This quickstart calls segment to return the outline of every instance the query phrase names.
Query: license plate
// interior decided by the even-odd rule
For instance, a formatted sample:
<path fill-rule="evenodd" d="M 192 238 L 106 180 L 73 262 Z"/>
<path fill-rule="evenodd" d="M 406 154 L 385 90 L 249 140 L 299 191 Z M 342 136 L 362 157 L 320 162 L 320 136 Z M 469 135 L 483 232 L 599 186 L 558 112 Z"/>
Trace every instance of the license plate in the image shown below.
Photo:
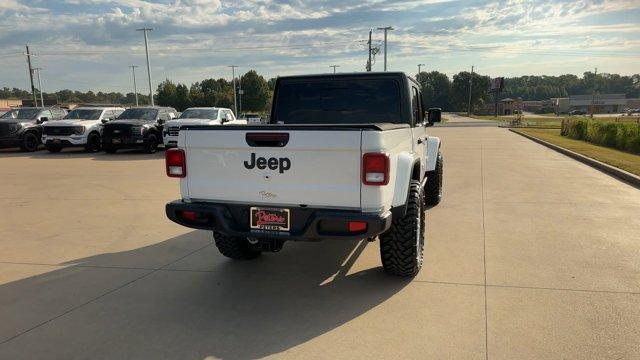
<path fill-rule="evenodd" d="M 289 209 L 260 208 L 256 207 L 251 207 L 250 211 L 251 213 L 251 228 L 255 229 L 273 231 L 288 232 L 290 229 L 290 213 Z"/>
<path fill-rule="evenodd" d="M 57 144 L 61 142 L 60 139 L 54 139 L 53 138 L 52 143 L 56 143 Z"/>
<path fill-rule="evenodd" d="M 121 139 L 112 139 L 112 144 L 119 144 L 121 143 Z"/>

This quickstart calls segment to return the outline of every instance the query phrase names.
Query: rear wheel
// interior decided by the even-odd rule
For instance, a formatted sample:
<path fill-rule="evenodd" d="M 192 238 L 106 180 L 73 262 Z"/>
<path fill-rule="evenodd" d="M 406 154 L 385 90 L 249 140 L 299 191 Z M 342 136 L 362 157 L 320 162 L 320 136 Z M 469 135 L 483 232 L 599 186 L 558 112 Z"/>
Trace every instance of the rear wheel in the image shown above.
<path fill-rule="evenodd" d="M 440 152 L 438 152 L 436 166 L 435 170 L 431 171 L 427 173 L 427 181 L 425 187 L 425 204 L 432 206 L 439 204 L 442 198 L 443 190 L 442 192 L 443 174 L 443 158 Z"/>
<path fill-rule="evenodd" d="M 149 134 L 147 138 L 147 141 L 145 145 L 145 152 L 149 153 L 153 153 L 157 152 L 158 146 L 158 137 L 154 134 Z"/>
<path fill-rule="evenodd" d="M 24 136 L 22 141 L 21 148 L 23 151 L 32 152 L 37 150 L 40 143 L 39 139 L 36 133 L 32 132 L 27 132 Z"/>
<path fill-rule="evenodd" d="M 85 150 L 88 152 L 96 152 L 100 151 L 101 147 L 101 141 L 100 136 L 96 133 L 90 133 L 87 139 L 87 143 L 85 146 Z"/>
<path fill-rule="evenodd" d="M 225 235 L 219 232 L 214 231 L 213 234 L 216 246 L 221 254 L 231 259 L 244 260 L 256 259 L 261 254 L 261 250 L 257 249 L 249 243 L 248 239 L 243 237 Z"/>
<path fill-rule="evenodd" d="M 411 180 L 409 196 L 405 217 L 393 219 L 391 227 L 388 231 L 380 235 L 380 251 L 383 268 L 387 273 L 398 276 L 409 277 L 415 276 L 421 269 L 423 262 L 424 234 L 425 217 L 424 206 L 424 195 L 422 190 L 418 181 Z"/>

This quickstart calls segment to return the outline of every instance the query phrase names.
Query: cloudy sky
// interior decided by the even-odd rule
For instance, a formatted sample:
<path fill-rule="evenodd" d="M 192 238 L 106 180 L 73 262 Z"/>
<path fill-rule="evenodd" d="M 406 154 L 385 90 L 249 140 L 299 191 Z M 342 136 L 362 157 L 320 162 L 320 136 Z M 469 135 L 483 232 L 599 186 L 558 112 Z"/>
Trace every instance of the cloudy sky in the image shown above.
<path fill-rule="evenodd" d="M 628 74 L 640 72 L 640 0 L 565 1 L 559 0 L 504 1 L 384 0 L 154 0 L 0 0 L 0 86 L 29 88 L 23 44 L 28 43 L 35 54 L 34 65 L 42 68 L 43 87 L 45 91 L 65 89 L 132 92 L 130 65 L 139 65 L 138 82 L 141 93 L 147 91 L 143 36 L 136 29 L 145 26 L 153 28 L 149 35 L 152 73 L 155 83 L 165 78 L 189 84 L 207 77 L 231 77 L 229 64 L 239 65 L 238 72 L 253 69 L 266 76 L 329 72 L 332 64 L 340 65 L 339 71 L 363 71 L 367 57 L 366 42 L 368 29 L 388 25 L 396 29 L 389 33 L 388 69 L 415 73 L 420 62 L 425 70 L 438 70 L 450 75 L 475 65 L 477 72 L 493 76 L 507 76 L 537 74 L 557 75 L 567 73 L 581 74 L 596 67 L 601 72 Z M 373 31 L 374 46 L 380 44 L 383 32 Z M 379 53 L 373 70 L 382 70 L 383 56 Z"/>

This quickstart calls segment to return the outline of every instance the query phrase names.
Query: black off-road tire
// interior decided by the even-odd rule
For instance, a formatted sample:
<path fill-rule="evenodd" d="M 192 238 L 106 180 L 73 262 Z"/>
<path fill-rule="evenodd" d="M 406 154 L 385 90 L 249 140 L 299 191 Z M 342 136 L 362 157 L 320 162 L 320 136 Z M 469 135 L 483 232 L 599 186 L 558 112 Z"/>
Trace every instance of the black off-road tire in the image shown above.
<path fill-rule="evenodd" d="M 100 135 L 96 133 L 90 133 L 87 139 L 87 143 L 85 146 L 85 150 L 88 152 L 92 152 L 92 153 L 100 151 L 102 147 Z"/>
<path fill-rule="evenodd" d="M 436 167 L 434 171 L 427 172 L 427 181 L 425 187 L 425 204 L 429 206 L 435 206 L 441 202 L 443 193 L 442 189 L 443 179 L 443 157 L 439 151 L 437 157 Z"/>
<path fill-rule="evenodd" d="M 49 152 L 54 153 L 58 153 L 62 150 L 62 146 L 52 145 L 45 145 L 45 147 Z"/>
<path fill-rule="evenodd" d="M 158 137 L 154 134 L 149 134 L 147 138 L 146 143 L 144 148 L 145 152 L 151 154 L 157 152 L 159 143 L 158 142 Z"/>
<path fill-rule="evenodd" d="M 38 146 L 40 145 L 40 140 L 37 134 L 37 133 L 31 131 L 24 134 L 22 142 L 20 147 L 24 151 L 29 152 L 33 152 L 37 150 L 38 150 Z"/>
<path fill-rule="evenodd" d="M 393 219 L 392 224 L 389 230 L 379 236 L 380 240 L 380 252 L 382 264 L 384 269 L 388 274 L 405 277 L 414 277 L 420 270 L 423 264 L 424 230 L 425 221 L 424 196 L 423 191 L 418 181 L 412 180 L 410 186 L 408 202 L 405 216 L 401 218 Z"/>
<path fill-rule="evenodd" d="M 248 260 L 257 258 L 261 255 L 262 251 L 251 246 L 251 245 L 245 237 L 231 236 L 214 231 L 213 235 L 216 246 L 221 254 L 229 258 L 239 260 Z"/>

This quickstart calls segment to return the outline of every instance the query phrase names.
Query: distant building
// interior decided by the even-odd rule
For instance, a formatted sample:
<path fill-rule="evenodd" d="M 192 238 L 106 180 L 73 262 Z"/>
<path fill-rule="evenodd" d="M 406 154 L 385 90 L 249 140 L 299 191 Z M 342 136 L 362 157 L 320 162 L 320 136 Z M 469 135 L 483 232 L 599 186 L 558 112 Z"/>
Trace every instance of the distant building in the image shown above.
<path fill-rule="evenodd" d="M 498 110 L 497 112 L 499 116 L 506 115 L 511 115 L 518 111 L 522 112 L 523 108 L 523 102 L 522 98 L 518 97 L 517 99 L 507 98 L 498 101 Z M 495 114 L 495 105 L 493 101 L 485 103 L 482 108 L 480 108 L 478 112 L 485 115 L 491 115 Z"/>
<path fill-rule="evenodd" d="M 533 101 L 523 101 L 523 110 L 528 112 L 537 113 L 550 113 L 555 111 L 555 103 L 552 98 L 547 100 Z"/>
<path fill-rule="evenodd" d="M 627 99 L 625 94 L 598 94 L 596 95 L 571 95 L 567 98 L 556 98 L 552 99 L 555 104 L 555 111 L 558 113 L 568 113 L 572 111 L 577 110 L 587 113 L 621 113 L 626 109 L 632 107 L 632 105 L 636 99 Z"/>
<path fill-rule="evenodd" d="M 18 99 L 0 99 L 0 115 L 1 115 L 15 107 L 17 107 L 21 106 L 22 102 L 22 100 Z"/>

